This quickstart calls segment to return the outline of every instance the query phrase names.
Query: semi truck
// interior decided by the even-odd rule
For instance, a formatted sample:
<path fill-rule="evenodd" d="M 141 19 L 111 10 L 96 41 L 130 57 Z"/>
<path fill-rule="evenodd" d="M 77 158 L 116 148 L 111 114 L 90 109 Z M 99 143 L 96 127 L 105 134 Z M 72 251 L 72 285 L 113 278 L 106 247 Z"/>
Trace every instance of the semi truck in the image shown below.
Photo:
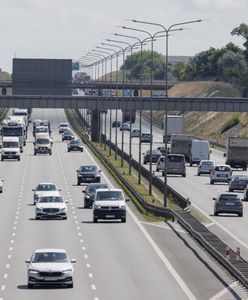
<path fill-rule="evenodd" d="M 172 134 L 171 137 L 171 148 L 170 153 L 173 154 L 183 154 L 185 157 L 185 159 L 188 163 L 190 161 L 191 151 L 192 141 L 193 139 L 191 135 L 183 134 Z"/>
<path fill-rule="evenodd" d="M 183 134 L 184 130 L 184 116 L 180 115 L 167 115 L 167 141 L 170 141 L 172 133 L 173 134 Z M 165 123 L 166 119 L 164 115 L 163 129 L 165 130 Z M 165 134 L 164 132 L 163 138 L 163 142 L 165 142 Z"/>
<path fill-rule="evenodd" d="M 224 155 L 226 156 L 226 164 L 230 165 L 233 168 L 242 168 L 243 170 L 247 170 L 248 158 L 248 138 L 233 137 L 229 137 L 227 141 L 226 152 Z"/>

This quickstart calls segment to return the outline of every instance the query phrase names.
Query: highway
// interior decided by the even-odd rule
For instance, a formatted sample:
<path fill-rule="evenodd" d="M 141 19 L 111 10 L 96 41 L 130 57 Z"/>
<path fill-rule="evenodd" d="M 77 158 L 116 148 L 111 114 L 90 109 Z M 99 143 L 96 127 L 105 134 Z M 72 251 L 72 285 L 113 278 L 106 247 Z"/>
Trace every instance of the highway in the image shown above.
<path fill-rule="evenodd" d="M 34 156 L 31 131 L 32 123 L 29 130 L 28 142 L 21 157 L 21 161 L 5 161 L 0 163 L 1 177 L 5 179 L 4 184 L 4 192 L 0 196 L 0 300 L 29 299 L 74 299 L 101 300 L 130 299 L 141 300 L 148 299 L 242 299 L 244 295 L 244 290 L 203 251 L 177 224 L 161 222 L 151 223 L 146 222 L 137 212 L 130 202 L 128 209 L 127 224 L 116 222 L 100 222 L 95 225 L 92 221 L 92 209 L 83 209 L 83 187 L 76 186 L 76 170 L 81 164 L 98 163 L 85 147 L 85 152 L 67 153 L 66 143 L 61 141 L 61 137 L 58 133 L 58 123 L 66 121 L 63 110 L 35 109 L 32 115 L 32 119 L 40 118 L 49 119 L 52 126 L 54 142 L 52 156 L 46 155 L 40 155 Z M 74 278 L 74 289 L 67 289 L 58 287 L 27 289 L 26 262 L 36 248 L 65 248 L 71 257 L 76 259 Z M 62 190 L 62 194 L 68 201 L 68 220 L 46 220 L 38 221 L 34 219 L 33 193 L 32 189 L 41 181 L 48 181 L 55 182 Z M 114 182 L 103 168 L 102 181 L 112 186 L 116 186 Z M 183 182 L 180 177 L 174 181 Z M 189 175 L 186 180 L 192 180 Z M 229 290 L 225 288 L 230 285 Z"/>
<path fill-rule="evenodd" d="M 243 202 L 244 210 L 244 216 L 241 218 L 236 216 L 228 215 L 213 216 L 213 210 L 214 202 L 212 198 L 217 196 L 218 192 L 228 191 L 228 185 L 225 183 L 218 183 L 210 185 L 209 175 L 197 176 L 197 166 L 190 167 L 187 163 L 187 174 L 185 179 L 180 176 L 168 175 L 168 184 L 185 197 L 188 197 L 192 203 L 192 205 L 201 215 L 202 221 L 207 224 L 210 230 L 219 236 L 229 245 L 235 249 L 241 246 L 241 255 L 248 260 L 248 237 L 244 228 L 248 228 L 248 203 Z M 153 135 L 154 143 L 153 148 L 164 145 L 162 142 L 163 131 L 153 125 Z M 213 148 L 210 157 L 212 159 L 217 163 L 222 164 L 226 162 L 222 152 Z M 133 159 L 138 160 L 138 138 L 132 138 L 132 151 Z M 129 132 L 124 130 L 124 151 L 129 154 Z M 150 125 L 146 120 L 142 119 L 142 131 L 150 132 Z M 118 141 L 118 147 L 121 148 L 121 132 L 118 127 L 117 135 Z M 142 153 L 150 149 L 150 146 L 147 142 L 142 145 Z M 107 136 L 109 136 L 109 112 L 107 115 Z M 137 116 L 136 123 L 131 126 L 134 127 L 139 128 L 139 116 Z M 115 128 L 112 128 L 112 141 L 115 142 Z M 163 180 L 161 172 L 154 173 Z M 121 112 L 118 110 L 118 120 L 121 120 Z M 234 170 L 234 174 L 244 172 L 239 170 Z M 112 112 L 112 119 L 115 120 L 115 112 Z M 153 164 L 153 169 L 155 172 L 155 164 Z M 149 164 L 145 165 L 149 170 Z M 142 164 L 143 162 L 143 154 L 142 156 Z"/>

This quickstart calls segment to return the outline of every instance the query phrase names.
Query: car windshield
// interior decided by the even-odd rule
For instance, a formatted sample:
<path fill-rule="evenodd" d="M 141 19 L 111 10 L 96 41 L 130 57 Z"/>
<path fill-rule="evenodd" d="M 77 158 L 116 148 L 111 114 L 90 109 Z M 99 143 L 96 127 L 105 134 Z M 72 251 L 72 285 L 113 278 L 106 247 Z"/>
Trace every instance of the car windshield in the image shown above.
<path fill-rule="evenodd" d="M 61 196 L 44 196 L 39 199 L 39 203 L 62 203 L 64 202 Z"/>
<path fill-rule="evenodd" d="M 213 166 L 214 164 L 214 163 L 210 161 L 205 161 L 207 162 L 202 162 L 202 164 L 200 165 L 205 166 Z"/>
<path fill-rule="evenodd" d="M 3 142 L 3 148 L 18 148 L 19 146 L 18 142 L 13 142 L 15 141 L 11 142 Z"/>
<path fill-rule="evenodd" d="M 123 193 L 120 191 L 102 191 L 97 193 L 97 196 L 96 200 L 105 201 L 112 200 L 110 201 L 114 200 L 118 201 L 119 200 L 124 200 Z"/>
<path fill-rule="evenodd" d="M 70 141 L 70 144 L 73 145 L 79 145 L 80 143 L 80 141 L 74 140 Z"/>
<path fill-rule="evenodd" d="M 168 155 L 167 160 L 170 162 L 182 162 L 184 158 L 183 156 L 175 155 Z"/>
<path fill-rule="evenodd" d="M 96 166 L 92 166 L 90 165 L 88 166 L 81 166 L 80 168 L 80 172 L 90 172 L 97 171 L 97 167 Z"/>
<path fill-rule="evenodd" d="M 69 124 L 60 124 L 60 127 L 69 127 Z"/>
<path fill-rule="evenodd" d="M 96 185 L 88 186 L 87 191 L 89 193 L 95 193 L 96 190 L 102 188 L 100 189 L 107 188 L 108 188 L 108 186 L 104 184 L 102 185 Z"/>
<path fill-rule="evenodd" d="M 36 133 L 39 132 L 48 132 L 48 128 L 46 127 L 39 127 L 41 128 L 37 127 L 36 128 Z"/>
<path fill-rule="evenodd" d="M 239 199 L 238 195 L 234 194 L 222 194 L 224 195 L 220 195 L 219 200 L 223 201 L 230 200 L 238 201 Z"/>
<path fill-rule="evenodd" d="M 56 191 L 57 189 L 55 185 L 53 184 L 39 184 L 36 189 L 36 191 Z"/>
<path fill-rule="evenodd" d="M 68 130 L 66 130 L 66 132 L 65 130 L 63 134 L 66 135 L 71 135 L 71 132 Z"/>
<path fill-rule="evenodd" d="M 237 181 L 241 180 L 239 181 L 248 181 L 248 175 L 235 175 L 234 177 L 233 175 L 233 180 Z"/>
<path fill-rule="evenodd" d="M 230 170 L 230 168 L 226 166 L 217 166 L 215 169 L 215 171 L 225 172 L 229 172 Z"/>
<path fill-rule="evenodd" d="M 40 138 L 36 140 L 37 144 L 49 144 L 49 139 L 45 138 Z"/>
<path fill-rule="evenodd" d="M 69 259 L 66 253 L 60 252 L 36 252 L 32 259 L 32 263 L 69 263 Z"/>

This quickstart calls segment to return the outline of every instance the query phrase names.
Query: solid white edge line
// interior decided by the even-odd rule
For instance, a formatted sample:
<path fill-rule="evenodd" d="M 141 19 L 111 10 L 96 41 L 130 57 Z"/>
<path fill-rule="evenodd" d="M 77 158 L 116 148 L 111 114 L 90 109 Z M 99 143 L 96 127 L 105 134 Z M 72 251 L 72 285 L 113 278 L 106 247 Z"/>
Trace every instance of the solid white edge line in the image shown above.
<path fill-rule="evenodd" d="M 230 292 L 234 287 L 238 285 L 238 282 L 236 281 L 234 282 L 225 288 L 215 295 L 212 297 L 208 299 L 211 300 L 216 300 L 223 296 L 224 295 L 228 292 Z"/>
<path fill-rule="evenodd" d="M 173 267 L 169 261 L 157 245 L 153 240 L 149 233 L 148 233 L 144 227 L 128 206 L 127 207 L 127 211 L 141 231 L 160 258 L 168 270 L 174 278 L 178 284 L 190 300 L 197 300 L 197 298 L 196 298 L 180 276 Z M 92 160 L 97 166 L 98 164 L 94 158 L 89 152 L 88 149 L 85 149 L 87 153 Z M 103 172 L 103 176 L 110 186 L 114 186 L 112 184 L 105 174 Z"/>

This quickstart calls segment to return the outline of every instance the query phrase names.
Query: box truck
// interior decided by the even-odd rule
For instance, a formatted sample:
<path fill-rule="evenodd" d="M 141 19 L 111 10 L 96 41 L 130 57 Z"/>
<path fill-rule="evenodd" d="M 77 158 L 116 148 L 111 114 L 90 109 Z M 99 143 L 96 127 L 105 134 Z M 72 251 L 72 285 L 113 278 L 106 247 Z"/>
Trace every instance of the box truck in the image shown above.
<path fill-rule="evenodd" d="M 173 134 L 182 134 L 184 131 L 184 116 L 180 115 L 168 115 L 167 118 L 167 141 L 170 141 L 172 133 Z M 163 127 L 165 131 L 165 117 L 164 115 L 164 118 Z M 163 142 L 165 142 L 165 132 L 163 135 Z"/>
<path fill-rule="evenodd" d="M 226 164 L 230 165 L 233 168 L 242 168 L 243 170 L 247 170 L 248 158 L 248 138 L 233 137 L 229 137 L 227 141 L 226 154 Z"/>

